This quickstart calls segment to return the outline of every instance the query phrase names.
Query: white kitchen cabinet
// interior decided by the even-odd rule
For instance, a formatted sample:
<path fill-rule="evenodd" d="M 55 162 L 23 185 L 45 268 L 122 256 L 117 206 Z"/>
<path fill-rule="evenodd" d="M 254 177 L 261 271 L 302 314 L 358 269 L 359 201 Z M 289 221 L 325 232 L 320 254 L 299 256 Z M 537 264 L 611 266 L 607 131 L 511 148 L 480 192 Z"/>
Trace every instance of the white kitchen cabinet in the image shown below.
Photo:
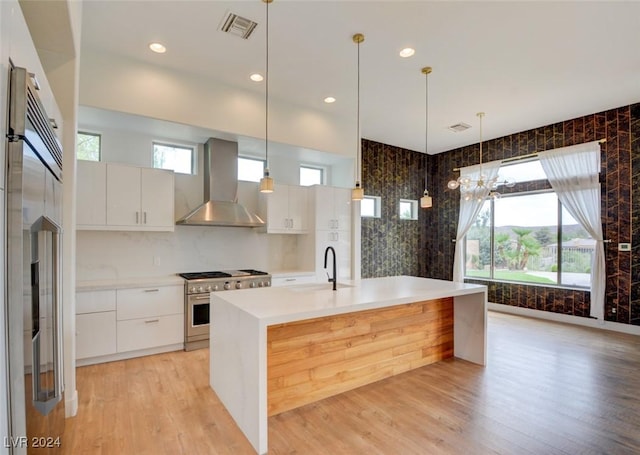
<path fill-rule="evenodd" d="M 180 315 L 158 316 L 139 319 L 126 320 L 117 322 L 117 348 L 118 352 L 124 352 L 152 348 L 160 346 L 176 344 L 184 342 L 184 317 L 181 313 Z"/>
<path fill-rule="evenodd" d="M 332 246 L 336 253 L 338 281 L 351 279 L 351 189 L 317 185 L 312 188 L 312 197 L 314 209 L 313 223 L 314 221 L 313 242 L 314 268 L 316 272 L 316 279 L 322 281 L 327 279 L 327 272 L 331 273 L 332 260 L 330 252 L 328 258 L 328 268 L 324 270 L 324 254 L 327 247 Z"/>
<path fill-rule="evenodd" d="M 171 171 L 100 162 L 78 160 L 77 165 L 77 229 L 86 230 L 174 231 L 174 216 L 174 175 Z"/>
<path fill-rule="evenodd" d="M 182 285 L 164 285 L 153 287 L 80 291 L 76 292 L 76 358 L 86 364 L 135 357 L 152 353 L 164 352 L 182 347 L 184 340 L 184 289 Z"/>
<path fill-rule="evenodd" d="M 315 273 L 311 272 L 312 273 L 288 274 L 281 276 L 277 276 L 277 274 L 272 274 L 271 287 L 278 287 L 295 285 L 299 284 L 312 283 L 316 282 L 316 278 Z"/>
<path fill-rule="evenodd" d="M 106 226 L 106 163 L 83 160 L 77 160 L 77 174 L 76 183 L 77 187 L 76 198 L 76 221 L 78 229 L 88 228 L 102 226 Z"/>
<path fill-rule="evenodd" d="M 174 231 L 174 177 L 172 171 L 135 167 L 108 163 L 106 175 L 106 216 L 107 226 L 139 230 Z"/>
<path fill-rule="evenodd" d="M 76 360 L 115 354 L 117 350 L 116 345 L 116 290 L 110 290 L 76 292 Z"/>
<path fill-rule="evenodd" d="M 110 355 L 116 353 L 116 314 L 114 310 L 110 312 L 106 312 L 82 314 L 76 315 L 76 359 L 82 359 Z"/>
<path fill-rule="evenodd" d="M 128 289 L 118 289 L 117 294 L 117 349 L 119 353 L 181 343 L 184 343 L 184 286 L 160 286 L 159 287 Z"/>
<path fill-rule="evenodd" d="M 331 252 L 328 253 L 327 260 L 327 269 L 324 268 L 324 255 L 327 247 L 332 246 L 335 252 L 338 282 L 351 279 L 351 240 L 350 231 L 341 231 L 318 230 L 315 234 L 315 243 L 316 247 L 315 254 L 315 260 L 316 280 L 322 281 L 327 279 L 327 273 L 332 274 L 332 264 L 333 258 Z"/>
<path fill-rule="evenodd" d="M 341 188 L 319 185 L 313 187 L 315 202 L 315 229 L 324 230 L 343 230 L 348 231 L 351 227 L 351 190 L 347 188 Z"/>
<path fill-rule="evenodd" d="M 126 289 L 117 289 L 117 304 L 118 320 L 153 317 L 157 316 L 184 313 L 184 286 L 159 286 L 157 287 Z"/>
<path fill-rule="evenodd" d="M 303 234 L 308 232 L 308 188 L 299 186 L 274 184 L 274 192 L 268 194 L 260 193 L 260 214 L 266 222 L 266 233 L 273 233 Z"/>

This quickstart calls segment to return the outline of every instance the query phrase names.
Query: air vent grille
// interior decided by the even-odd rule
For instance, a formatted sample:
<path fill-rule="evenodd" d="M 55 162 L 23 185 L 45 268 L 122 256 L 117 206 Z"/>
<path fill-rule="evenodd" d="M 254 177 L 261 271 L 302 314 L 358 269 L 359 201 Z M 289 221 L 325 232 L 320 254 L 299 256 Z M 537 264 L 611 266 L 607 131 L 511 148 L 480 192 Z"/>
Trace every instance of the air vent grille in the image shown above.
<path fill-rule="evenodd" d="M 257 23 L 251 20 L 237 15 L 233 13 L 229 13 L 226 17 L 221 28 L 222 31 L 237 36 L 247 40 L 254 30 L 257 25 Z"/>
<path fill-rule="evenodd" d="M 471 128 L 471 126 L 465 123 L 461 122 L 456 124 L 455 124 L 448 127 L 448 129 L 454 132 L 461 132 Z"/>

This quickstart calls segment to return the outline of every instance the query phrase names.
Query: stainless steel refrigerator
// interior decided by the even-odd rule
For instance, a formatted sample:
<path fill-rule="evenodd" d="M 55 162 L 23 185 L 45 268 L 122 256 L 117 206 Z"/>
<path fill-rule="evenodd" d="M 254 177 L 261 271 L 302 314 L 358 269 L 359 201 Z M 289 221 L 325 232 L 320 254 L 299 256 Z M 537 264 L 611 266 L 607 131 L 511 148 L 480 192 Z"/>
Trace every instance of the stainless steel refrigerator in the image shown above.
<path fill-rule="evenodd" d="M 62 313 L 61 287 L 62 149 L 37 93 L 37 82 L 26 69 L 11 67 L 7 137 L 7 166 L 6 173 L 7 195 L 6 205 L 7 235 L 7 297 L 5 301 L 8 339 L 10 434 L 4 441 L 13 453 L 41 451 L 54 452 L 62 445 L 61 438 L 64 427 Z"/>

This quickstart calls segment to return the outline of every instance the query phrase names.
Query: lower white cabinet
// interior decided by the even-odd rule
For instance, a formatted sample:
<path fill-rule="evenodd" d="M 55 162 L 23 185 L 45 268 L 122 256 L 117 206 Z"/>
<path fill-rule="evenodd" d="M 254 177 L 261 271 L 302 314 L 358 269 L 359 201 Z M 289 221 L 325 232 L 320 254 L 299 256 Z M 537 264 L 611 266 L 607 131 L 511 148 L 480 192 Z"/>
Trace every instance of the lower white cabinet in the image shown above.
<path fill-rule="evenodd" d="M 317 281 L 314 273 L 306 273 L 304 274 L 289 274 L 282 276 L 276 276 L 276 274 L 272 275 L 272 279 L 271 284 L 272 287 L 278 287 L 309 283 L 313 283 Z"/>
<path fill-rule="evenodd" d="M 155 349 L 184 343 L 184 288 L 180 285 L 170 285 L 144 288 L 113 289 L 93 291 L 77 292 L 76 296 L 76 359 L 89 359 L 110 356 L 96 361 L 112 360 L 117 359 L 119 354 L 126 353 L 124 358 L 144 354 L 133 352 L 150 349 Z"/>
<path fill-rule="evenodd" d="M 138 319 L 122 320 L 117 322 L 117 348 L 118 352 L 123 352 L 150 348 L 184 342 L 184 316 L 180 314 L 165 316 L 156 316 Z"/>
<path fill-rule="evenodd" d="M 184 342 L 184 286 L 165 286 L 158 287 L 117 290 L 117 352 L 123 352 L 180 343 Z"/>
<path fill-rule="evenodd" d="M 76 315 L 76 358 L 81 359 L 116 354 L 116 316 L 115 311 L 104 312 L 83 314 Z"/>
<path fill-rule="evenodd" d="M 116 354 L 116 290 L 102 290 L 97 291 L 77 292 L 76 297 L 76 358 L 81 359 Z"/>

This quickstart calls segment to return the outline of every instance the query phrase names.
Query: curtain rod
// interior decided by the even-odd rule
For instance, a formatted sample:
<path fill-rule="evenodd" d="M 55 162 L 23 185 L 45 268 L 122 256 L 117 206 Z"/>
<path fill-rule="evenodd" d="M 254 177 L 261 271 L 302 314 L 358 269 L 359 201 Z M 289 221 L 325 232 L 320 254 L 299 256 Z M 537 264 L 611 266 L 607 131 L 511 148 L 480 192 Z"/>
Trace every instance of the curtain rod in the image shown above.
<path fill-rule="evenodd" d="M 545 151 L 540 151 L 542 152 L 536 152 L 516 157 L 504 159 L 505 160 L 501 160 L 501 164 L 503 164 L 522 160 L 530 158 L 533 158 L 538 156 L 538 154 L 543 152 Z M 606 143 L 608 139 L 604 138 L 600 139 L 596 142 L 602 143 Z M 458 172 L 462 168 L 455 168 L 454 167 L 453 172 Z M 591 142 L 593 141 L 588 141 Z M 589 142 L 584 142 L 587 143 Z"/>

